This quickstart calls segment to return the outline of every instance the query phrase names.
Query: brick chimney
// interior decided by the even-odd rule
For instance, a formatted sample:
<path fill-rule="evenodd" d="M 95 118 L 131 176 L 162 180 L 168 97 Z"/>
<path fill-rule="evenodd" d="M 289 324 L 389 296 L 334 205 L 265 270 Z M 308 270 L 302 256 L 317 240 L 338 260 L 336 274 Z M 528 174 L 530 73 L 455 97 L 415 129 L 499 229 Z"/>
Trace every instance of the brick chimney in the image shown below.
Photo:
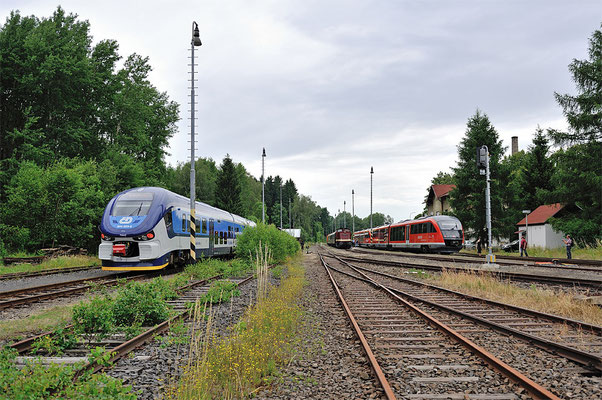
<path fill-rule="evenodd" d="M 517 153 L 518 151 L 518 136 L 512 136 L 511 141 L 512 141 L 511 148 L 511 155 L 513 155 Z"/>

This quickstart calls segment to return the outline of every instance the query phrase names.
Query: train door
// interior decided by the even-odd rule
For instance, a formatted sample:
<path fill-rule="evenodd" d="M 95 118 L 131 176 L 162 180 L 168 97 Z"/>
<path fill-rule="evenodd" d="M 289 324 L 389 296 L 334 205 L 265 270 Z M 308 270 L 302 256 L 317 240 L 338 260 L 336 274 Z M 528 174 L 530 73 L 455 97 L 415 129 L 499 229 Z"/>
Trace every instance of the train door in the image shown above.
<path fill-rule="evenodd" d="M 410 241 L 410 225 L 407 225 L 404 227 L 405 231 L 405 241 L 406 247 L 409 247 Z"/>
<path fill-rule="evenodd" d="M 214 221 L 213 219 L 209 219 L 209 239 L 208 256 L 213 256 L 214 252 L 214 237 L 215 233 L 214 228 Z"/>

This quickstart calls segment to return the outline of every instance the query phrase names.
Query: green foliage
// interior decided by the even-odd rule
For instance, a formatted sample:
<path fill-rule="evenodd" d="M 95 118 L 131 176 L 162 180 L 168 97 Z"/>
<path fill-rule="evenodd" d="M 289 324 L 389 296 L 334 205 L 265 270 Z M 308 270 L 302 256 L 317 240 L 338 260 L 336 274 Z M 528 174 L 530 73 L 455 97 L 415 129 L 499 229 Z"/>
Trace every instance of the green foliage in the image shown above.
<path fill-rule="evenodd" d="M 239 296 L 240 292 L 236 283 L 230 281 L 224 280 L 220 280 L 213 283 L 207 293 L 200 297 L 200 303 L 214 303 L 227 302 L 233 297 Z"/>
<path fill-rule="evenodd" d="M 112 302 L 110 298 L 106 297 L 95 297 L 86 303 L 83 302 L 73 307 L 73 321 L 76 332 L 90 335 L 95 334 L 102 336 L 109 334 L 114 328 L 114 320 L 112 308 Z"/>
<path fill-rule="evenodd" d="M 228 261 L 213 258 L 202 260 L 193 265 L 187 265 L 185 268 L 185 272 L 196 279 L 202 280 L 219 275 L 226 277 L 239 277 L 247 275 L 251 271 L 253 270 L 253 265 L 250 261 L 238 258 Z"/>
<path fill-rule="evenodd" d="M 54 331 L 53 335 L 46 335 L 36 340 L 31 348 L 33 353 L 43 352 L 49 355 L 62 355 L 65 350 L 73 348 L 77 343 L 77 337 L 71 330 L 67 330 L 63 327 L 59 327 Z"/>
<path fill-rule="evenodd" d="M 574 60 L 569 66 L 578 92 L 577 96 L 555 94 L 556 99 L 562 108 L 569 125 L 569 132 L 550 130 L 549 134 L 556 144 L 561 145 L 573 144 L 568 148 L 559 150 L 554 156 L 556 167 L 552 180 L 553 189 L 546 195 L 550 202 L 560 202 L 566 207 L 558 217 L 551 220 L 554 229 L 571 234 L 576 242 L 581 245 L 597 246 L 602 239 L 602 229 L 600 223 L 602 219 L 602 127 L 602 112 L 600 107 L 602 100 L 602 30 L 596 30 L 590 39 L 589 60 Z"/>
<path fill-rule="evenodd" d="M 162 336 L 158 336 L 157 339 L 161 344 L 160 345 L 161 348 L 166 348 L 170 346 L 177 345 L 184 345 L 189 343 L 191 338 L 187 327 L 183 321 L 178 321 L 170 326 L 168 333 Z"/>
<path fill-rule="evenodd" d="M 89 24 L 58 7 L 50 18 L 24 17 L 13 11 L 0 28 L 0 172 L 0 233 L 7 250 L 27 250 L 55 244 L 66 244 L 93 249 L 97 246 L 96 227 L 104 207 L 111 197 L 126 188 L 147 185 L 159 185 L 166 177 L 163 159 L 168 140 L 175 132 L 179 106 L 150 84 L 148 76 L 151 69 L 146 58 L 134 54 L 128 57 L 119 69 L 118 43 L 111 40 L 101 40 L 93 47 Z"/>
<path fill-rule="evenodd" d="M 230 212 L 234 214 L 239 215 L 243 213 L 241 198 L 240 184 L 238 180 L 239 176 L 236 171 L 235 167 L 228 153 L 222 163 L 218 172 L 215 198 L 217 207 Z"/>
<path fill-rule="evenodd" d="M 118 291 L 112 304 L 112 313 L 116 325 L 121 326 L 128 326 L 136 323 L 145 326 L 150 326 L 162 322 L 168 318 L 170 309 L 165 299 L 176 297 L 176 295 L 168 282 L 160 278 L 156 278 L 149 283 L 138 282 L 134 281 L 129 283 Z"/>
<path fill-rule="evenodd" d="M 553 188 L 551 179 L 554 172 L 555 167 L 551 158 L 548 154 L 549 150 L 548 140 L 542 130 L 538 127 L 534 137 L 532 146 L 529 147 L 529 151 L 526 156 L 522 177 L 523 178 L 521 183 L 524 209 L 534 210 L 541 205 L 546 203 L 546 196 Z"/>
<path fill-rule="evenodd" d="M 246 227 L 242 234 L 237 237 L 237 242 L 236 253 L 238 257 L 252 262 L 256 257 L 260 247 L 267 246 L 271 252 L 271 259 L 268 261 L 278 263 L 285 262 L 286 258 L 299 252 L 300 250 L 300 245 L 293 237 L 286 233 L 277 229 L 274 225 L 267 225 L 259 223 L 256 227 Z"/>
<path fill-rule="evenodd" d="M 77 364 L 73 366 L 53 364 L 47 366 L 38 361 L 31 361 L 25 364 L 22 368 L 18 368 L 15 360 L 18 354 L 14 349 L 0 349 L 0 388 L 2 388 L 0 399 L 18 400 L 52 398 L 86 400 L 114 399 L 121 400 L 135 400 L 136 396 L 131 390 L 131 386 L 123 386 L 121 380 L 110 377 L 105 374 L 85 374 L 74 382 L 73 378 L 76 372 L 81 365 Z"/>
<path fill-rule="evenodd" d="M 121 288 L 111 297 L 107 295 L 92 297 L 89 302 L 83 302 L 73 307 L 73 320 L 76 331 L 91 336 L 101 337 L 117 330 L 125 332 L 127 336 L 134 337 L 139 331 L 141 326 L 148 326 L 162 322 L 169 317 L 170 309 L 167 300 L 177 297 L 174 287 L 179 281 L 170 282 L 160 278 L 156 278 L 150 282 L 130 282 Z"/>
<path fill-rule="evenodd" d="M 551 135 L 556 143 L 600 143 L 602 139 L 602 111 L 600 107 L 602 103 L 602 66 L 602 30 L 595 30 L 589 42 L 589 60 L 575 60 L 569 65 L 569 69 L 572 74 L 578 94 L 574 96 L 555 93 L 556 100 L 562 108 L 570 128 L 569 132 L 550 131 Z"/>
<path fill-rule="evenodd" d="M 456 188 L 450 192 L 450 202 L 455 214 L 463 224 L 465 230 L 472 232 L 475 237 L 481 238 L 482 242 L 486 242 L 486 215 L 485 198 L 486 180 L 485 176 L 480 175 L 476 165 L 476 148 L 486 144 L 490 155 L 491 200 L 492 236 L 497 237 L 504 236 L 503 228 L 510 225 L 513 229 L 517 221 L 503 222 L 505 211 L 503 207 L 503 189 L 500 183 L 500 162 L 504 149 L 495 129 L 491 124 L 487 115 L 477 110 L 474 116 L 469 118 L 465 135 L 458 147 L 459 160 L 457 166 L 453 168 Z"/>

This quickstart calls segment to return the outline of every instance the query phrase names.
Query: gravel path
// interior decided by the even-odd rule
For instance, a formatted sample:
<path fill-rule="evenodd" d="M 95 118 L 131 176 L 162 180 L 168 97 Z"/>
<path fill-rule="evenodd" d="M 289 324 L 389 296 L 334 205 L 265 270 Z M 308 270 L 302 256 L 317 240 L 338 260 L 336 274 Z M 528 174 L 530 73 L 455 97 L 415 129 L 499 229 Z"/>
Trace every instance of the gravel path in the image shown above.
<path fill-rule="evenodd" d="M 304 256 L 303 264 L 306 270 L 306 278 L 309 282 L 302 303 L 307 311 L 307 318 L 302 340 L 303 345 L 298 351 L 299 357 L 295 359 L 281 372 L 281 376 L 272 386 L 261 391 L 256 398 L 261 399 L 361 399 L 384 398 L 382 391 L 369 367 L 360 344 L 356 338 L 344 312 L 340 306 L 326 273 L 313 247 L 311 253 Z"/>

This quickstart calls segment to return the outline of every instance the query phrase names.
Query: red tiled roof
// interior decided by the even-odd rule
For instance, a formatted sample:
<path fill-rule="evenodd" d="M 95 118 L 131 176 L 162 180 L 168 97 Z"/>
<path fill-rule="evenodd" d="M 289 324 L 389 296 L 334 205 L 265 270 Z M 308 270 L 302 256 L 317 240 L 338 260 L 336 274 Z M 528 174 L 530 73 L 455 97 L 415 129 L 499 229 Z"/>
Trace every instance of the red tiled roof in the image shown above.
<path fill-rule="evenodd" d="M 528 220 L 529 224 L 545 224 L 548 219 L 552 217 L 564 207 L 559 203 L 548 205 L 544 205 L 540 206 L 528 215 Z M 524 218 L 516 224 L 519 226 L 526 225 L 526 218 Z"/>
<path fill-rule="evenodd" d="M 437 185 L 432 185 L 432 188 L 436 197 L 440 198 L 447 195 L 448 193 L 456 187 L 456 185 L 450 184 L 441 184 Z"/>

